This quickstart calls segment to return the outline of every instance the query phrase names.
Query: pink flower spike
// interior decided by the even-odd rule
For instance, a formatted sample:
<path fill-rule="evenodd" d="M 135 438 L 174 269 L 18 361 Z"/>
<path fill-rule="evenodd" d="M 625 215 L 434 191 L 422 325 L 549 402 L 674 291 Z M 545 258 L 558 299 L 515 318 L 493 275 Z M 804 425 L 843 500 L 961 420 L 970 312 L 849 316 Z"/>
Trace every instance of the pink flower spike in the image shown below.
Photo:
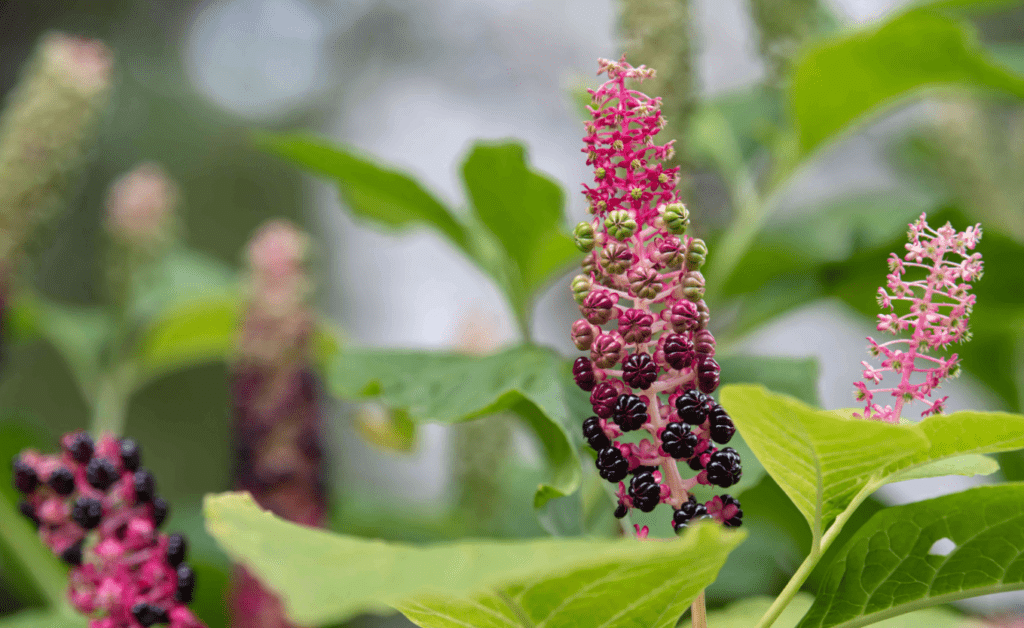
<path fill-rule="evenodd" d="M 879 288 L 877 298 L 880 308 L 891 312 L 878 315 L 877 331 L 896 333 L 910 331 L 910 337 L 881 344 L 869 337 L 870 351 L 874 357 L 882 356 L 881 368 L 876 369 L 864 361 L 863 379 L 876 386 L 880 385 L 885 372 L 891 372 L 901 380 L 894 387 L 870 389 L 864 382 L 855 382 L 856 398 L 865 403 L 864 417 L 898 423 L 903 406 L 908 402 L 923 401 L 930 403 L 921 416 L 943 412 L 946 397 L 935 401 L 928 400 L 933 390 L 939 387 L 941 380 L 958 375 L 957 358 L 955 354 L 945 360 L 928 355 L 930 351 L 942 349 L 954 342 L 969 340 L 968 321 L 976 296 L 969 294 L 970 282 L 981 277 L 983 266 L 980 253 L 967 254 L 981 239 L 981 226 L 977 225 L 959 233 L 949 223 L 932 230 L 923 214 L 909 226 L 906 253 L 902 260 L 894 254 L 889 258 L 889 271 L 884 288 Z M 887 392 L 896 399 L 895 405 L 883 407 L 873 401 L 875 393 Z M 906 315 L 894 312 L 899 302 L 908 302 Z M 905 349 L 887 349 L 885 344 L 906 343 Z M 919 279 L 906 279 L 905 274 L 919 275 L 919 269 L 927 274 Z M 911 383 L 916 378 L 924 379 L 922 383 Z"/>

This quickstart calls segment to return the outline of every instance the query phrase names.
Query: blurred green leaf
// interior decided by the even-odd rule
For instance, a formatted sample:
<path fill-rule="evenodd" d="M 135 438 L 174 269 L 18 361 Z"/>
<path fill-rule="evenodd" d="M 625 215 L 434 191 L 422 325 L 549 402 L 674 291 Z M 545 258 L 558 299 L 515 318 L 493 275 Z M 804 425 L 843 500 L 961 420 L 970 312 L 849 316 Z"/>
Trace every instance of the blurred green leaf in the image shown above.
<path fill-rule="evenodd" d="M 218 298 L 187 303 L 170 309 L 165 312 L 142 333 L 134 348 L 141 380 L 147 380 L 175 370 L 207 362 L 226 360 L 231 355 L 236 343 L 238 316 L 238 301 L 233 298 Z"/>
<path fill-rule="evenodd" d="M 481 222 L 501 245 L 507 257 L 507 265 L 513 269 L 513 293 L 525 300 L 557 271 L 562 269 L 581 256 L 570 237 L 564 233 L 563 192 L 556 182 L 529 168 L 525 148 L 520 144 L 511 142 L 493 143 L 478 142 L 473 148 L 462 167 L 463 179 L 474 210 Z"/>
<path fill-rule="evenodd" d="M 775 392 L 786 394 L 812 405 L 819 403 L 817 385 L 820 374 L 816 358 L 797 358 L 773 356 L 761 356 L 729 354 L 715 355 L 721 367 L 721 384 L 758 383 Z"/>
<path fill-rule="evenodd" d="M 71 614 L 71 612 L 30 610 L 8 615 L 0 616 L 0 628 L 86 628 L 89 620 L 84 616 Z"/>
<path fill-rule="evenodd" d="M 1024 484 L 980 487 L 948 496 L 887 509 L 877 514 L 857 532 L 832 565 L 812 608 L 800 624 L 801 628 L 855 627 L 863 626 L 927 606 L 993 593 L 1024 589 L 1024 572 L 1018 558 L 1024 551 Z M 934 545 L 944 538 L 956 545 L 950 550 Z"/>
<path fill-rule="evenodd" d="M 485 357 L 427 352 L 367 350 L 348 350 L 341 353 L 328 371 L 327 380 L 330 392 L 343 399 L 375 398 L 390 408 L 406 411 L 413 421 L 451 423 L 464 421 L 506 410 L 516 411 L 536 433 L 550 465 L 551 477 L 548 483 L 538 487 L 535 504 L 539 507 L 552 498 L 572 493 L 579 486 L 580 470 L 567 427 L 576 423 L 569 418 L 562 385 L 567 367 L 562 359 L 551 351 L 532 346 L 522 345 Z"/>
<path fill-rule="evenodd" d="M 371 444 L 384 449 L 402 452 L 408 452 L 412 450 L 416 441 L 416 425 L 405 410 L 382 410 L 368 407 L 357 411 L 353 417 L 355 428 L 364 439 Z"/>
<path fill-rule="evenodd" d="M 339 536 L 287 522 L 259 509 L 247 494 L 228 494 L 206 498 L 207 527 L 231 556 L 251 569 L 284 599 L 288 615 L 298 623 L 317 624 L 340 620 L 361 611 L 381 612 L 394 605 L 419 625 L 427 627 L 533 625 L 585 627 L 612 624 L 627 614 L 633 622 L 654 628 L 673 627 L 697 593 L 713 580 L 728 552 L 742 540 L 744 534 L 714 525 L 698 525 L 674 543 L 639 543 L 634 540 L 554 539 L 520 542 L 468 542 L 420 548 Z"/>
<path fill-rule="evenodd" d="M 353 147 L 328 143 L 323 140 L 302 134 L 275 134 L 263 133 L 257 136 L 258 145 L 315 173 L 332 179 L 337 185 L 345 203 L 356 216 L 391 228 L 405 228 L 417 224 L 429 226 L 437 230 L 470 257 L 474 257 L 469 237 L 464 226 L 448 209 L 412 177 L 378 164 L 371 158 L 361 156 Z"/>
<path fill-rule="evenodd" d="M 773 91 L 762 84 L 749 89 L 727 93 L 705 100 L 699 104 L 687 132 L 687 147 L 695 161 L 717 167 L 732 182 L 738 172 L 747 168 L 753 158 L 775 139 L 782 117 L 781 106 Z"/>
<path fill-rule="evenodd" d="M 237 291 L 238 277 L 236 271 L 222 262 L 198 251 L 177 247 L 145 269 L 145 276 L 139 277 L 134 289 L 134 301 L 130 312 L 135 318 L 144 321 L 164 315 L 166 310 L 177 307 L 202 299 L 231 294 Z"/>
<path fill-rule="evenodd" d="M 844 511 L 860 495 L 865 495 L 916 467 L 920 475 L 924 466 L 937 460 L 969 454 L 991 453 L 1024 448 L 1024 416 L 1001 413 L 962 412 L 929 417 L 917 424 L 900 425 L 846 418 L 837 413 L 821 411 L 789 398 L 769 393 L 763 388 L 748 386 L 729 386 L 722 391 L 722 400 L 741 433 L 766 469 L 802 512 L 816 535 L 821 534 L 835 516 Z M 948 466 L 931 469 L 941 472 L 949 471 Z"/>
<path fill-rule="evenodd" d="M 965 25 L 947 16 L 922 9 L 907 12 L 876 28 L 859 31 L 845 37 L 827 41 L 809 50 L 796 64 L 790 94 L 801 153 L 806 155 L 871 113 L 930 87 L 947 86 L 990 89 L 1024 98 L 1024 80 L 991 59 Z"/>
<path fill-rule="evenodd" d="M 715 628 L 748 628 L 756 624 L 758 619 L 767 611 L 773 601 L 772 597 L 754 597 L 736 602 L 723 609 L 710 612 L 708 616 L 708 623 Z M 883 622 L 869 625 L 879 628 L 921 628 L 926 626 L 930 628 L 967 628 L 964 616 L 946 607 L 929 608 L 888 619 Z M 798 593 L 776 621 L 772 624 L 773 628 L 795 628 L 814 601 L 814 596 L 807 593 Z"/>

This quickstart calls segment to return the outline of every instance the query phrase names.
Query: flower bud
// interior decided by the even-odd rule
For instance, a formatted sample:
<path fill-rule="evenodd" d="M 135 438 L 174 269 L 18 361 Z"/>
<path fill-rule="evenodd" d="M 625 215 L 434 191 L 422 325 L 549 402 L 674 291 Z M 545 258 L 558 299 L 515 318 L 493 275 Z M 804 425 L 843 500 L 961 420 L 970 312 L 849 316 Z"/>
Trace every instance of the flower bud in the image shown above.
<path fill-rule="evenodd" d="M 615 275 L 623 273 L 633 263 L 634 257 L 626 245 L 618 242 L 614 242 L 607 245 L 602 249 L 600 262 L 602 267 L 610 274 Z"/>
<path fill-rule="evenodd" d="M 591 347 L 591 358 L 595 365 L 600 368 L 610 368 L 614 366 L 621 360 L 623 353 L 623 340 L 621 336 L 615 332 L 603 333 L 596 338 Z"/>
<path fill-rule="evenodd" d="M 637 297 L 643 299 L 654 299 L 661 290 L 663 286 L 660 273 L 652 269 L 646 268 L 635 268 L 629 270 L 627 274 L 627 279 L 630 284 L 630 291 Z"/>
<path fill-rule="evenodd" d="M 685 297 L 691 301 L 696 302 L 702 300 L 705 292 L 705 281 L 703 275 L 698 271 L 687 272 L 683 282 L 683 293 Z"/>
<path fill-rule="evenodd" d="M 627 343 L 641 343 L 650 341 L 652 332 L 653 316 L 644 310 L 630 308 L 624 311 L 620 316 L 618 320 L 619 325 L 618 332 Z"/>
<path fill-rule="evenodd" d="M 678 235 L 685 233 L 689 225 L 689 216 L 688 211 L 683 203 L 672 203 L 659 207 L 659 215 L 663 222 L 667 230 L 671 233 Z"/>
<path fill-rule="evenodd" d="M 144 163 L 124 175 L 111 186 L 107 200 L 107 228 L 111 233 L 138 248 L 144 249 L 165 244 L 170 240 L 174 219 L 174 207 L 177 201 L 177 188 L 160 166 L 154 163 Z"/>
<path fill-rule="evenodd" d="M 603 290 L 592 290 L 585 298 L 580 308 L 582 315 L 591 323 L 597 325 L 602 325 L 607 322 L 615 315 L 617 296 Z"/>
<path fill-rule="evenodd" d="M 698 329 L 700 325 L 700 314 L 698 310 L 698 306 L 691 301 L 687 300 L 681 300 L 674 303 L 671 308 L 664 309 L 662 317 L 669 323 L 675 333 L 680 334 Z"/>
<path fill-rule="evenodd" d="M 700 269 L 705 262 L 708 251 L 705 242 L 701 239 L 695 238 L 690 240 L 686 253 L 686 269 L 689 271 L 696 271 Z"/>
<path fill-rule="evenodd" d="M 572 338 L 575 345 L 579 350 L 584 351 L 589 350 L 595 338 L 600 332 L 600 328 L 592 325 L 585 320 L 581 319 L 575 322 L 572 327 Z"/>
<path fill-rule="evenodd" d="M 578 249 L 582 252 L 587 253 L 593 250 L 594 246 L 594 230 L 592 225 L 588 222 L 579 222 L 575 228 L 573 234 L 575 243 Z"/>
<path fill-rule="evenodd" d="M 576 302 L 581 305 L 588 294 L 589 294 L 593 284 L 590 278 L 584 275 L 577 275 L 571 283 L 571 289 Z"/>
<path fill-rule="evenodd" d="M 620 241 L 626 240 L 636 232 L 638 226 L 635 220 L 629 211 L 623 210 L 616 210 L 609 213 L 605 219 L 604 224 L 608 234 L 613 238 Z"/>

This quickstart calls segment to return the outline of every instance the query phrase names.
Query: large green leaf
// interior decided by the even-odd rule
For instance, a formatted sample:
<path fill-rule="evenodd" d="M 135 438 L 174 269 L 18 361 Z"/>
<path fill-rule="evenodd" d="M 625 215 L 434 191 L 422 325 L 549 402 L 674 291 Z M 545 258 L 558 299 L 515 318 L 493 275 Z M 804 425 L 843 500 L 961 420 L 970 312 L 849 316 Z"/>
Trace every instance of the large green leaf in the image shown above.
<path fill-rule="evenodd" d="M 773 394 L 762 388 L 749 386 L 729 386 L 722 391 L 722 401 L 750 447 L 769 473 L 802 512 L 816 534 L 820 534 L 835 516 L 844 511 L 856 498 L 862 498 L 885 483 L 911 477 L 922 477 L 922 471 L 936 461 L 968 454 L 985 454 L 1024 448 L 1024 416 L 1003 413 L 961 412 L 930 417 L 917 424 L 897 425 L 844 417 L 841 413 L 821 411 L 790 398 Z M 949 465 L 930 466 L 932 473 L 950 473 Z M 960 463 L 972 473 L 976 465 L 969 459 Z M 907 474 L 916 467 L 916 476 Z"/>
<path fill-rule="evenodd" d="M 247 494 L 228 494 L 206 498 L 207 527 L 229 555 L 257 573 L 266 584 L 282 596 L 289 616 L 299 624 L 317 625 L 341 620 L 360 612 L 381 612 L 396 606 L 418 624 L 427 627 L 472 626 L 480 628 L 533 625 L 551 628 L 626 625 L 672 628 L 698 592 L 713 580 L 728 552 L 742 540 L 744 533 L 710 525 L 699 525 L 675 542 L 639 542 L 635 540 L 553 539 L 519 542 L 480 541 L 418 547 L 341 536 L 287 522 L 259 509 Z"/>
<path fill-rule="evenodd" d="M 988 58 L 974 36 L 962 23 L 939 13 L 921 9 L 905 13 L 880 26 L 826 42 L 808 51 L 796 64 L 791 89 L 791 103 L 799 138 L 799 148 L 806 155 L 866 115 L 926 88 L 956 86 L 996 90 L 1024 98 L 1024 80 Z"/>
<path fill-rule="evenodd" d="M 9 615 L 0 616 L 0 628 L 86 628 L 88 620 L 85 616 L 72 614 L 72 611 L 45 611 L 29 610 Z"/>
<path fill-rule="evenodd" d="M 197 251 L 185 248 L 176 248 L 145 269 L 145 275 L 137 278 L 131 312 L 137 319 L 144 321 L 163 315 L 166 310 L 201 299 L 232 294 L 237 291 L 238 279 L 235 270 L 219 260 Z"/>
<path fill-rule="evenodd" d="M 571 238 L 564 233 L 563 212 L 564 200 L 562 190 L 554 181 L 530 168 L 527 162 L 525 148 L 519 143 L 504 142 L 500 143 L 476 143 L 462 167 L 463 179 L 473 208 L 480 221 L 494 236 L 506 253 L 507 261 L 515 270 L 524 295 L 528 296 L 556 272 L 581 256 Z"/>
<path fill-rule="evenodd" d="M 472 257 L 470 239 L 465 228 L 449 209 L 412 177 L 374 162 L 349 146 L 328 143 L 323 140 L 300 134 L 260 134 L 257 140 L 262 147 L 315 173 L 329 178 L 335 182 L 345 203 L 356 216 L 392 228 L 406 228 L 413 225 L 425 225 L 435 229 Z"/>
<path fill-rule="evenodd" d="M 563 386 L 567 366 L 561 358 L 549 350 L 523 344 L 487 357 L 427 352 L 360 350 L 343 351 L 333 363 L 327 377 L 331 393 L 344 399 L 375 398 L 390 408 L 406 411 L 412 420 L 448 423 L 460 422 L 506 410 L 517 412 L 536 433 L 549 461 L 552 476 L 548 483 L 537 488 L 536 505 L 540 506 L 550 499 L 573 492 L 580 483 L 580 467 L 569 437 L 568 426 L 576 424 L 569 416 Z"/>
<path fill-rule="evenodd" d="M 977 487 L 957 494 L 884 510 L 877 514 L 855 534 L 832 565 L 812 608 L 800 624 L 800 628 L 859 627 L 924 607 L 985 594 L 1024 589 L 1024 484 Z"/>
<path fill-rule="evenodd" d="M 736 602 L 721 610 L 710 612 L 708 618 L 708 625 L 714 628 L 748 628 L 755 625 L 760 617 L 766 612 L 774 599 L 758 596 Z M 949 608 L 938 607 L 925 609 L 887 620 L 883 623 L 872 624 L 878 628 L 969 628 L 963 616 Z M 772 624 L 772 628 L 795 628 L 814 601 L 814 597 L 806 593 L 798 593 L 776 621 Z"/>

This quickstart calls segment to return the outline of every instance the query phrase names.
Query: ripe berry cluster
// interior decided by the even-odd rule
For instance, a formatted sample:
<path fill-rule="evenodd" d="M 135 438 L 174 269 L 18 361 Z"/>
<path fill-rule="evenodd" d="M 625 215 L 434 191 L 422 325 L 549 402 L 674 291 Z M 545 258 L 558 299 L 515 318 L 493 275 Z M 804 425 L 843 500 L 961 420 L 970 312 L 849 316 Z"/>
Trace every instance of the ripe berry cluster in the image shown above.
<path fill-rule="evenodd" d="M 157 494 L 154 476 L 141 466 L 141 450 L 135 441 L 104 436 L 96 442 L 85 432 L 73 432 L 62 437 L 62 454 L 49 457 L 28 449 L 13 460 L 13 484 L 25 496 L 18 508 L 38 528 L 41 539 L 71 567 L 69 598 L 76 609 L 90 617 L 90 628 L 137 628 L 169 623 L 170 628 L 206 628 L 186 607 L 192 601 L 196 574 L 186 562 L 187 539 L 179 534 L 164 534 L 157 531 L 168 515 L 168 503 Z"/>
<path fill-rule="evenodd" d="M 574 344 L 591 355 L 578 358 L 572 367 L 575 381 L 589 396 L 595 414 L 583 423 L 583 436 L 597 453 L 596 465 L 602 478 L 619 483 L 617 516 L 624 517 L 631 507 L 648 513 L 664 502 L 674 508 L 673 523 L 677 531 L 696 518 L 711 517 L 730 527 L 739 526 L 743 515 L 735 498 L 724 494 L 700 505 L 689 491 L 698 484 L 728 488 L 741 479 L 740 457 L 732 447 L 716 448 L 729 442 L 736 430 L 726 411 L 709 396 L 718 387 L 720 367 L 715 360 L 715 338 L 707 328 L 711 313 L 704 300 L 704 278 L 700 271 L 708 251 L 704 241 L 685 235 L 690 218 L 676 191 L 678 168 L 665 168 L 663 161 L 671 157 L 672 142 L 658 147 L 652 139 L 664 125 L 659 100 L 626 87 L 625 80 L 651 77 L 653 70 L 602 59 L 600 68 L 610 79 L 594 92 L 584 151 L 594 169 L 595 187 L 583 186 L 593 220 L 578 224 L 574 233 L 577 245 L 586 254 L 582 273 L 573 280 L 572 289 L 583 317 L 571 327 Z M 645 430 L 650 437 L 632 443 L 619 440 L 625 433 Z M 684 460 L 696 475 L 684 481 L 677 462 Z"/>

